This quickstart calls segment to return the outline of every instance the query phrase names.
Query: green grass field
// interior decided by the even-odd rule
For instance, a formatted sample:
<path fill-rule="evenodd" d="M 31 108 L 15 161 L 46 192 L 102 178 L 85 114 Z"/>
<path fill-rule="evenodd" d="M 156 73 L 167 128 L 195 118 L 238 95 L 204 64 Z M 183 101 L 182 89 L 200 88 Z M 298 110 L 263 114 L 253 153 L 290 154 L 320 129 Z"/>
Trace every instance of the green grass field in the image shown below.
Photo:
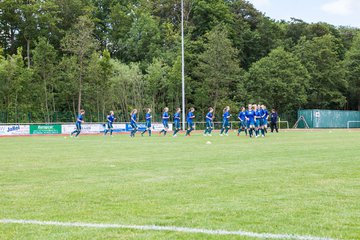
<path fill-rule="evenodd" d="M 0 219 L 19 219 L 51 221 L 142 225 L 174 226 L 207 229 L 240 230 L 261 233 L 308 235 L 338 239 L 360 239 L 360 131 L 333 130 L 306 132 L 282 132 L 278 134 L 270 134 L 266 138 L 252 139 L 232 135 L 228 137 L 203 137 L 200 133 L 188 138 L 182 136 L 177 138 L 155 136 L 151 138 L 138 136 L 132 139 L 125 135 L 117 135 L 112 138 L 100 136 L 82 136 L 78 139 L 65 138 L 61 136 L 0 138 Z M 125 229 L 109 229 L 11 224 L 0 223 L 0 239 L 211 239 L 254 239 L 249 237 L 212 235 L 164 231 L 148 231 Z"/>

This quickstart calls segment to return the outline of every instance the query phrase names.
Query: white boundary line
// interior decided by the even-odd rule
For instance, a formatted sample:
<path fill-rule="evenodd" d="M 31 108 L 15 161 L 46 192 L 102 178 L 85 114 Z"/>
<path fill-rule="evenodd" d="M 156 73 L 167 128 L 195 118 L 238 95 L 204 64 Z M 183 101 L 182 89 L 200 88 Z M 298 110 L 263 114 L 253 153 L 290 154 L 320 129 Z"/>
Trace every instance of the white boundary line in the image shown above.
<path fill-rule="evenodd" d="M 74 227 L 99 228 L 133 229 L 140 230 L 167 231 L 189 233 L 199 233 L 213 235 L 233 235 L 249 237 L 263 239 L 282 239 L 305 240 L 336 240 L 332 238 L 310 236 L 306 236 L 287 234 L 256 233 L 255 232 L 239 231 L 215 230 L 182 227 L 168 226 L 144 225 L 131 225 L 115 224 L 93 223 L 71 222 L 46 221 L 30 220 L 3 219 L 2 219 L 0 219 L 0 223 L 5 224 L 23 224 L 40 225 L 51 226 Z"/>

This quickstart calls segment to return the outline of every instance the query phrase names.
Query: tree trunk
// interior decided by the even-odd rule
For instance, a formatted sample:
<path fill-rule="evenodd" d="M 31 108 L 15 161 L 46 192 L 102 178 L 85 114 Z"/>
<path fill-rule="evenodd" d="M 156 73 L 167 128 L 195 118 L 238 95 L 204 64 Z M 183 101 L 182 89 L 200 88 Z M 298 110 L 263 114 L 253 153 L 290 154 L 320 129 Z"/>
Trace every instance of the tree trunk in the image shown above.
<path fill-rule="evenodd" d="M 50 122 L 49 118 L 49 114 L 48 99 L 47 85 L 46 76 L 45 72 L 43 72 L 42 76 L 43 74 L 44 85 L 45 97 L 45 101 L 46 117 L 46 122 Z"/>
<path fill-rule="evenodd" d="M 81 58 L 80 63 L 80 70 L 79 83 L 79 87 L 78 102 L 78 112 L 79 114 L 81 109 L 82 93 L 82 85 L 83 69 L 83 62 Z"/>
<path fill-rule="evenodd" d="M 30 67 L 30 40 L 26 39 L 27 43 L 27 66 L 30 70 L 31 65 Z"/>
<path fill-rule="evenodd" d="M 75 105 L 75 101 L 74 97 L 72 97 L 73 99 L 73 108 L 74 116 L 77 117 Z"/>

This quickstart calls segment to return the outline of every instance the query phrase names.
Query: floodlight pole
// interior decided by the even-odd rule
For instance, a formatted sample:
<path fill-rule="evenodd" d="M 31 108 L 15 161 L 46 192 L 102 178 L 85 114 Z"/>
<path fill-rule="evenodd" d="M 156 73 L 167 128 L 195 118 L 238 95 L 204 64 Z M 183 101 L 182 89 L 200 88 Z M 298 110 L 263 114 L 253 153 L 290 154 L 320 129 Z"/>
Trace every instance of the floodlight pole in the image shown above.
<path fill-rule="evenodd" d="M 184 0 L 181 0 L 181 46 L 182 54 L 181 52 L 182 58 L 182 129 L 185 130 L 186 123 L 185 122 L 185 116 L 186 112 L 185 103 L 185 81 L 184 58 Z"/>

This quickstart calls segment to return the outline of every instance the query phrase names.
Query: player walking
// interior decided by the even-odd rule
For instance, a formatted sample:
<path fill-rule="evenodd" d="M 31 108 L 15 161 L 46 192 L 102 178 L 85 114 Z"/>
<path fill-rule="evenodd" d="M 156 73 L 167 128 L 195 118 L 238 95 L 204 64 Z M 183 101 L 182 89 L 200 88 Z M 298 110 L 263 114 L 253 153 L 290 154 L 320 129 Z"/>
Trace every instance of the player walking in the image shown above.
<path fill-rule="evenodd" d="M 146 122 L 145 124 L 146 128 L 141 134 L 142 137 L 147 130 L 150 137 L 151 135 L 151 119 L 152 121 L 151 109 L 149 108 L 147 108 L 147 111 L 145 117 Z"/>
<path fill-rule="evenodd" d="M 214 110 L 211 106 L 208 110 L 208 112 L 206 116 L 206 127 L 204 132 L 204 136 L 212 136 L 211 133 L 213 129 L 213 117 L 214 119 L 213 112 Z"/>
<path fill-rule="evenodd" d="M 177 108 L 175 113 L 173 117 L 174 117 L 174 128 L 173 137 L 177 137 L 177 134 L 180 130 L 181 129 L 180 124 L 180 115 L 181 109 L 179 108 Z"/>
<path fill-rule="evenodd" d="M 250 138 L 252 138 L 253 134 L 253 133 L 255 130 L 255 114 L 254 107 L 250 104 L 248 105 L 248 109 L 245 113 L 245 118 L 247 122 L 247 130 L 248 128 Z"/>
<path fill-rule="evenodd" d="M 110 113 L 107 117 L 107 123 L 106 127 L 107 127 L 104 132 L 104 136 L 106 136 L 108 132 L 110 132 L 110 136 L 112 136 L 113 130 L 113 123 L 116 119 L 114 115 L 114 112 L 112 111 L 110 111 Z"/>
<path fill-rule="evenodd" d="M 241 107 L 241 110 L 238 115 L 238 118 L 240 122 L 239 123 L 239 127 L 237 135 L 238 136 L 240 135 L 241 131 L 244 131 L 247 137 L 248 133 L 247 134 L 246 118 L 245 107 Z"/>
<path fill-rule="evenodd" d="M 160 130 L 160 134 L 163 133 L 164 133 L 164 135 L 165 137 L 169 128 L 168 123 L 170 117 L 168 111 L 169 109 L 166 107 L 165 106 L 162 118 L 162 121 L 164 128 L 161 132 Z"/>
<path fill-rule="evenodd" d="M 188 128 L 185 136 L 190 136 L 190 134 L 194 129 L 194 125 L 193 120 L 195 117 L 194 113 L 195 109 L 193 107 L 189 109 L 189 112 L 187 116 L 187 122 Z"/>
<path fill-rule="evenodd" d="M 221 135 L 222 137 L 225 130 L 225 135 L 228 136 L 228 132 L 230 128 L 229 120 L 231 116 L 230 111 L 230 107 L 228 106 L 226 106 L 223 111 L 223 122 L 220 134 L 220 137 Z"/>
<path fill-rule="evenodd" d="M 131 120 L 130 124 L 132 128 L 132 130 L 130 134 L 130 137 L 135 137 L 135 135 L 137 131 L 138 127 L 137 126 L 137 109 L 133 109 L 130 115 L 131 116 Z"/>

